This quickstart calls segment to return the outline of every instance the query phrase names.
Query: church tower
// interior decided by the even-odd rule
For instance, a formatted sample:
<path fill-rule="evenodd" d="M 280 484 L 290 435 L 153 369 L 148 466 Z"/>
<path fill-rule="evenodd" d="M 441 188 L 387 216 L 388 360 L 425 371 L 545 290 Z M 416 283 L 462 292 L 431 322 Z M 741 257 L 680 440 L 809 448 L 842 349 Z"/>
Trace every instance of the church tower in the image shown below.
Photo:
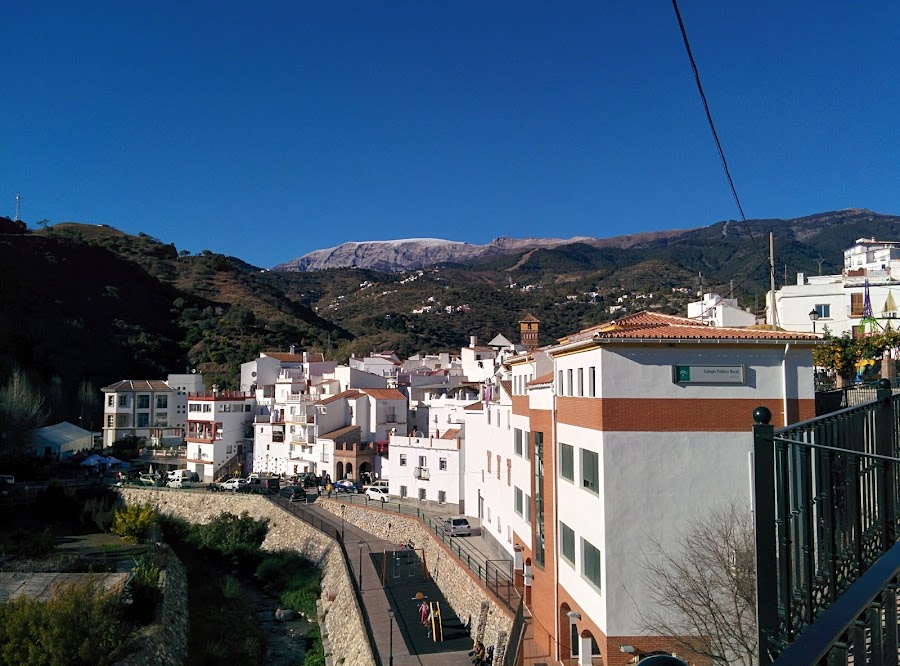
<path fill-rule="evenodd" d="M 539 320 L 530 314 L 519 321 L 520 329 L 521 343 L 529 353 L 537 349 L 539 345 L 538 340 L 539 324 Z"/>

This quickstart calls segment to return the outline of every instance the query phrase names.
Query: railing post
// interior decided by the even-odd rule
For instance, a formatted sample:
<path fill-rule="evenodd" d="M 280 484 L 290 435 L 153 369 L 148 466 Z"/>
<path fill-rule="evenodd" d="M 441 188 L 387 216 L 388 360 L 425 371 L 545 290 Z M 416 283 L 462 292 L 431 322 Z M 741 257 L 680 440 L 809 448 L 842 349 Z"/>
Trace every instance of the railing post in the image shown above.
<path fill-rule="evenodd" d="M 754 490 L 756 586 L 759 666 L 769 666 L 772 662 L 769 647 L 770 639 L 776 635 L 778 624 L 777 591 L 777 576 L 762 572 L 777 572 L 776 540 L 775 474 L 774 457 L 774 426 L 770 425 L 772 414 L 768 408 L 760 406 L 753 411 L 754 424 L 753 428 L 754 442 L 753 456 L 754 476 L 753 480 Z"/>
<path fill-rule="evenodd" d="M 883 456 L 894 457 L 893 444 L 893 409 L 892 392 L 890 380 L 883 379 L 878 382 L 877 397 L 876 428 L 876 453 Z M 896 540 L 896 504 L 893 463 L 881 459 L 878 465 L 883 496 L 879 498 L 883 515 L 883 552 L 889 550 Z"/>

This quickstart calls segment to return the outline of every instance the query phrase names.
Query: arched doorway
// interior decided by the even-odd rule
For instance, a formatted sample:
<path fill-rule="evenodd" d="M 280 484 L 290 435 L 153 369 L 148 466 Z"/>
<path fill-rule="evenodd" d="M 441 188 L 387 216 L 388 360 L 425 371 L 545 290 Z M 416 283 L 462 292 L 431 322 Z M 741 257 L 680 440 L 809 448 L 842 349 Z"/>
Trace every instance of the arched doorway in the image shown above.
<path fill-rule="evenodd" d="M 352 463 L 348 462 L 345 467 L 345 471 L 346 477 L 344 478 L 352 478 L 353 467 Z"/>
<path fill-rule="evenodd" d="M 339 480 L 344 478 L 344 466 L 343 462 L 338 462 L 336 466 L 336 475 L 335 480 Z"/>

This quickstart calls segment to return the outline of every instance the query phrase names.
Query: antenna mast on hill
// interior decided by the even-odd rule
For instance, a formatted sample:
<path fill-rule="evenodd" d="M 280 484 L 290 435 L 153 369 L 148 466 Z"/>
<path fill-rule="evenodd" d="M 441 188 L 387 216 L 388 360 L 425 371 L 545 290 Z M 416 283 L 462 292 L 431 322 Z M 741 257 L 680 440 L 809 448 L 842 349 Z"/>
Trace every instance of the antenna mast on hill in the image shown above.
<path fill-rule="evenodd" d="M 16 205 L 15 216 L 14 221 L 19 221 L 20 207 L 20 194 L 18 191 L 16 194 Z"/>

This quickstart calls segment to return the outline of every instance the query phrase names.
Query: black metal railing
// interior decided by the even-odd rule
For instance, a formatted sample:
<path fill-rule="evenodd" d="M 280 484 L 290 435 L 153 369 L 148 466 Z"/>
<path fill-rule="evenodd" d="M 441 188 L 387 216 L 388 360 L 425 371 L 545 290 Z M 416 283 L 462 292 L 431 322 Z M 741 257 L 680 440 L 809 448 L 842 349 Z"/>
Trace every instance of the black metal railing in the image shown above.
<path fill-rule="evenodd" d="M 309 510 L 305 505 L 291 502 L 284 498 L 275 496 L 268 499 L 296 517 L 335 540 L 339 547 L 352 584 L 358 608 L 359 607 L 371 652 L 376 666 L 382 666 L 383 662 L 378 651 L 370 620 L 357 579 L 355 575 L 343 537 L 342 531 L 337 525 Z"/>
<path fill-rule="evenodd" d="M 900 477 L 900 444 L 900 396 L 893 397 L 890 383 L 884 380 L 876 392 L 876 400 L 776 431 L 769 423 L 772 414 L 765 407 L 754 410 L 754 465 L 757 565 L 757 595 L 760 666 L 818 662 L 800 661 L 819 648 L 827 658 L 840 660 L 840 650 L 847 654 L 848 627 L 821 623 L 841 609 L 841 621 L 851 618 L 848 626 L 864 640 L 871 658 L 872 646 L 883 643 L 893 655 L 893 661 L 854 661 L 855 665 L 897 663 L 896 602 L 893 606 L 894 621 L 883 635 L 873 636 L 875 625 L 882 626 L 870 604 L 897 591 L 892 587 L 900 570 L 891 572 L 891 558 L 900 558 L 900 551 L 895 549 Z M 807 649 L 800 658 L 793 644 L 808 645 L 811 635 L 819 640 L 826 625 L 833 631 L 828 643 Z M 866 618 L 872 627 L 859 629 L 860 616 Z M 879 576 L 866 576 L 867 572 L 878 570 Z M 856 605 L 848 610 L 849 599 Z"/>
<path fill-rule="evenodd" d="M 512 626 L 510 632 L 503 661 L 503 666 L 516 666 L 525 630 L 524 613 L 524 599 L 520 597 Z"/>

